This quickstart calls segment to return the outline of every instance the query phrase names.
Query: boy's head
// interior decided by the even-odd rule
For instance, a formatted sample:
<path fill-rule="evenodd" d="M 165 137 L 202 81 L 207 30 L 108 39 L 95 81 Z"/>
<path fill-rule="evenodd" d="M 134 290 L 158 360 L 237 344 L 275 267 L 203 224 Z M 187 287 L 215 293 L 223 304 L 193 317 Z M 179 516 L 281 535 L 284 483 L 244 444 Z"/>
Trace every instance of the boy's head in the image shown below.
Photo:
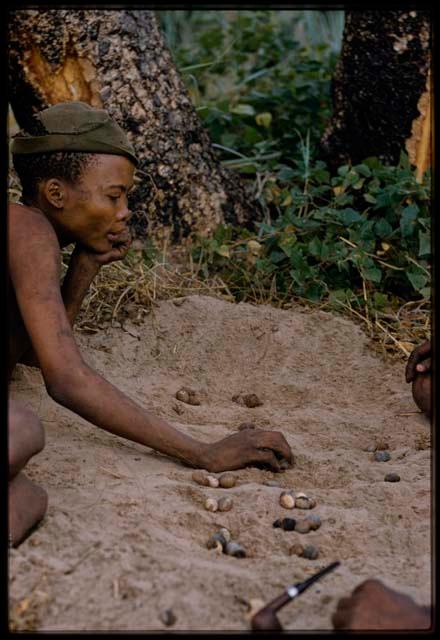
<path fill-rule="evenodd" d="M 37 196 L 39 183 L 50 178 L 60 178 L 71 184 L 76 183 L 84 172 L 96 159 L 96 154 L 123 155 L 137 166 L 137 160 L 134 150 L 125 133 L 110 117 L 106 111 L 94 108 L 85 103 L 73 101 L 54 105 L 40 112 L 34 116 L 32 129 L 28 133 L 20 132 L 13 140 L 11 149 L 14 167 L 20 179 L 23 191 L 24 202 L 32 202 Z"/>
<path fill-rule="evenodd" d="M 82 102 L 69 102 L 55 105 L 44 110 L 35 116 L 33 130 L 26 134 L 21 133 L 13 139 L 12 148 L 13 163 L 22 184 L 24 203 L 40 207 L 51 220 L 60 238 L 67 243 L 76 241 L 98 252 L 108 251 L 116 240 L 125 233 L 130 214 L 126 197 L 133 184 L 134 171 L 137 161 L 134 151 L 122 129 L 102 110 L 95 109 Z"/>

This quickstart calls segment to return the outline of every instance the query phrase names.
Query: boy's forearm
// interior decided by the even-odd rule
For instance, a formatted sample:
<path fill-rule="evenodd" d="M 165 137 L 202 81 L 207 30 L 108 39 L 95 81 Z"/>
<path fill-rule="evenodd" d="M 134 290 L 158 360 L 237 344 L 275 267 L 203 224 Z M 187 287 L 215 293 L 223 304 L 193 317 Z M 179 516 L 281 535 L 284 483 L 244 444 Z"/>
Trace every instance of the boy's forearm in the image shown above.
<path fill-rule="evenodd" d="M 199 467 L 207 465 L 208 445 L 180 432 L 163 419 L 148 412 L 86 365 L 78 374 L 67 373 L 63 380 L 57 380 L 56 390 L 48 388 L 53 398 L 62 405 L 99 427 L 111 433 L 152 448 L 157 451 L 177 458 L 193 466 Z"/>
<path fill-rule="evenodd" d="M 94 278 L 97 274 L 99 270 L 99 265 L 95 262 L 85 253 L 75 248 L 71 256 L 69 266 L 61 288 L 61 292 L 67 315 L 72 328 L 80 309 L 84 298 Z"/>

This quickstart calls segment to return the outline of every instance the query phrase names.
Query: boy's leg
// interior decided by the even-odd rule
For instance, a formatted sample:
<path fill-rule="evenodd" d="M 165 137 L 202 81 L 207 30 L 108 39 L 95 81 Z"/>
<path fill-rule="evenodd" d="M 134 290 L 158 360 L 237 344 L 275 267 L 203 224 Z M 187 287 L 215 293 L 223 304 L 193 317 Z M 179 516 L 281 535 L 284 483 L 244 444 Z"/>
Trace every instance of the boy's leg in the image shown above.
<path fill-rule="evenodd" d="M 24 475 L 21 470 L 32 456 L 41 451 L 44 446 L 44 432 L 41 423 L 34 413 L 20 403 L 11 400 L 9 404 L 8 427 L 9 480 L 9 502 L 8 515 L 10 540 L 13 546 L 17 546 L 43 517 L 47 508 L 47 495 L 45 491 Z"/>
<path fill-rule="evenodd" d="M 425 373 L 416 373 L 412 386 L 412 392 L 414 400 L 418 407 L 423 412 L 429 417 L 431 416 L 431 402 L 432 382 L 431 371 L 430 369 Z M 425 360 L 423 364 L 427 363 L 431 364 L 429 360 Z"/>

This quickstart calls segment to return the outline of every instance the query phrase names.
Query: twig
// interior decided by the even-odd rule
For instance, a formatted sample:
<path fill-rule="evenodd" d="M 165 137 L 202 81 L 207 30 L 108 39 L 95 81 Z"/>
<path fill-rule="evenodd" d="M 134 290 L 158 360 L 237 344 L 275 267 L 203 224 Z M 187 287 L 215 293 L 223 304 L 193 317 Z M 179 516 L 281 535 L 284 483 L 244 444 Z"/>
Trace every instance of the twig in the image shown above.
<path fill-rule="evenodd" d="M 64 571 L 64 575 L 68 575 L 72 573 L 88 556 L 100 546 L 101 546 L 101 541 L 96 541 L 91 548 L 88 549 L 85 554 L 82 555 L 78 561 L 69 568 Z"/>

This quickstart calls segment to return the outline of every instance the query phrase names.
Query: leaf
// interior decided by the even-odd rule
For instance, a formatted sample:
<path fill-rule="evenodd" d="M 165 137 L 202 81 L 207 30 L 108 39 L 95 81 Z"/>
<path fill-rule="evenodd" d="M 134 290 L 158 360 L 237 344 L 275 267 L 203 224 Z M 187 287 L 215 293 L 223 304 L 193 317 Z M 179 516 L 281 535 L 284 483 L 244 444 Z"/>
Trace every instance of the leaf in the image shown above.
<path fill-rule="evenodd" d="M 384 238 L 392 234 L 393 230 L 391 225 L 389 223 L 385 218 L 382 218 L 376 222 L 374 226 L 374 228 L 376 235 L 380 238 Z"/>
<path fill-rule="evenodd" d="M 363 216 L 353 209 L 348 208 L 337 211 L 338 217 L 343 225 L 348 226 L 353 223 L 363 221 Z"/>
<path fill-rule="evenodd" d="M 277 264 L 281 262 L 286 258 L 286 254 L 284 252 L 280 252 L 280 251 L 275 250 L 270 253 L 270 259 L 273 263 Z"/>
<path fill-rule="evenodd" d="M 416 266 L 412 265 L 406 270 L 406 275 L 411 284 L 416 291 L 419 292 L 425 287 L 429 280 L 429 278 L 426 273 Z"/>
<path fill-rule="evenodd" d="M 388 297 L 388 295 L 380 292 L 375 291 L 373 296 L 374 306 L 375 308 L 379 309 L 379 310 L 384 308 L 389 302 Z"/>
<path fill-rule="evenodd" d="M 420 230 L 419 233 L 419 249 L 418 256 L 431 255 L 431 232 L 424 232 Z"/>
<path fill-rule="evenodd" d="M 272 114 L 269 112 L 264 112 L 256 115 L 255 120 L 257 124 L 257 125 L 262 126 L 266 128 L 269 128 L 271 124 L 272 120 Z"/>
<path fill-rule="evenodd" d="M 415 204 L 412 204 L 404 208 L 401 215 L 400 224 L 401 232 L 403 237 L 407 237 L 413 234 L 415 230 L 417 215 L 419 211 L 419 207 Z"/>
<path fill-rule="evenodd" d="M 230 108 L 230 112 L 237 115 L 243 115 L 254 116 L 255 114 L 255 110 L 253 106 L 248 104 L 238 104 L 231 109 Z"/>
<path fill-rule="evenodd" d="M 369 193 L 364 193 L 363 196 L 366 202 L 373 204 L 375 204 L 377 201 L 375 197 Z"/>
<path fill-rule="evenodd" d="M 360 165 L 356 165 L 354 168 L 359 174 L 364 176 L 365 177 L 370 177 L 371 175 L 371 171 L 369 167 L 365 164 L 359 164 Z"/>
<path fill-rule="evenodd" d="M 230 258 L 230 253 L 229 249 L 227 245 L 222 245 L 215 249 L 215 253 L 221 256 L 226 258 Z"/>
<path fill-rule="evenodd" d="M 365 280 L 379 283 L 381 281 L 382 277 L 382 272 L 378 267 L 374 266 L 370 266 L 370 267 L 363 269 L 362 270 L 362 275 Z"/>
<path fill-rule="evenodd" d="M 282 181 L 288 181 L 295 176 L 295 171 L 291 168 L 285 165 L 282 165 L 281 169 L 279 170 L 277 174 L 277 178 Z"/>

